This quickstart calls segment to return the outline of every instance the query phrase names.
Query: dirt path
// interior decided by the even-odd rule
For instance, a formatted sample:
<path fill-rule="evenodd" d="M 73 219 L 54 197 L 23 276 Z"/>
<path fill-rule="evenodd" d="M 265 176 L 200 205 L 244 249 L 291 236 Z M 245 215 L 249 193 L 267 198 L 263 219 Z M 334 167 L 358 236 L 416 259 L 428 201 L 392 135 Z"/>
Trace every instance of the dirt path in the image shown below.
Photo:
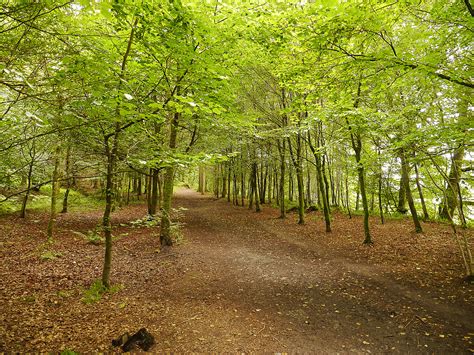
<path fill-rule="evenodd" d="M 310 238 L 307 228 L 276 219 L 276 211 L 268 210 L 262 214 L 255 214 L 245 209 L 229 206 L 225 201 L 212 201 L 189 191 L 182 191 L 177 203 L 189 209 L 186 213 L 186 233 L 189 237 L 189 255 L 186 276 L 172 286 L 174 292 L 184 292 L 192 300 L 191 307 L 210 315 L 220 308 L 218 324 L 210 327 L 209 319 L 216 324 L 214 317 L 203 317 L 200 322 L 193 322 L 194 327 L 208 329 L 207 340 L 200 349 L 221 351 L 221 336 L 230 344 L 225 350 L 251 351 L 256 350 L 331 353 L 348 351 L 363 352 L 429 352 L 450 353 L 467 351 L 466 343 L 462 339 L 472 328 L 474 316 L 472 303 L 457 305 L 441 301 L 433 294 L 434 290 L 421 288 L 396 280 L 388 274 L 387 266 L 366 264 L 347 256 L 337 255 L 341 251 L 326 244 L 324 233 Z M 201 304 L 208 299 L 213 301 Z"/>
<path fill-rule="evenodd" d="M 124 286 L 122 291 L 104 297 L 97 303 L 88 306 L 81 301 L 81 289 L 78 284 L 87 285 L 100 276 L 102 248 L 86 244 L 71 230 L 84 232 L 94 226 L 100 213 L 79 216 L 62 216 L 58 226 L 61 242 L 57 247 L 63 256 L 51 262 L 42 262 L 33 254 L 40 244 L 38 237 L 45 221 L 42 215 L 36 216 L 35 229 L 29 224 L 30 232 L 26 236 L 18 219 L 6 218 L 2 220 L 2 259 L 0 291 L 2 304 L 0 351 L 36 351 L 68 349 L 82 352 L 111 351 L 110 340 L 128 330 L 135 331 L 142 327 L 148 328 L 158 341 L 153 351 L 243 352 L 384 353 L 471 353 L 474 318 L 472 288 L 459 280 L 460 270 L 455 247 L 447 237 L 448 231 L 444 226 L 425 224 L 426 234 L 420 238 L 410 233 L 411 225 L 404 221 L 394 221 L 382 226 L 374 220 L 373 233 L 377 243 L 373 249 L 361 246 L 360 219 L 336 215 L 333 234 L 326 237 L 320 215 L 310 215 L 306 226 L 295 225 L 295 215 L 281 221 L 276 210 L 266 208 L 260 214 L 187 190 L 178 190 L 175 207 L 183 207 L 183 243 L 169 250 L 157 252 L 157 228 L 134 228 L 130 221 L 144 216 L 144 206 L 130 206 L 114 215 L 116 239 L 112 280 Z M 69 296 L 58 296 L 61 290 Z"/>

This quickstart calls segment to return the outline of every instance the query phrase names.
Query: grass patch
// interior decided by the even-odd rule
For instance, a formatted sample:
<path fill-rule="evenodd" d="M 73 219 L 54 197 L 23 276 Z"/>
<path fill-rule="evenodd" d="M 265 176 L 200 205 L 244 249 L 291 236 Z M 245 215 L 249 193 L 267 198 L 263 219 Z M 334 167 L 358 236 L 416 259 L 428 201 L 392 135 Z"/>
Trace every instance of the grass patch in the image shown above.
<path fill-rule="evenodd" d="M 67 349 L 62 350 L 60 353 L 60 355 L 76 355 L 80 354 L 72 350 L 65 348 Z"/>
<path fill-rule="evenodd" d="M 101 299 L 104 294 L 108 293 L 112 294 L 117 292 L 123 289 L 123 285 L 119 284 L 120 285 L 114 285 L 107 289 L 103 284 L 101 280 L 95 280 L 89 288 L 83 291 L 83 296 L 80 300 L 86 304 L 91 304 L 97 302 Z"/>
<path fill-rule="evenodd" d="M 63 255 L 59 252 L 56 252 L 51 250 L 47 250 L 40 254 L 40 259 L 44 261 L 51 261 L 56 259 L 62 256 Z"/>
<path fill-rule="evenodd" d="M 170 226 L 170 233 L 173 244 L 178 245 L 183 244 L 185 241 L 184 235 L 182 231 L 183 223 L 177 222 L 176 223 L 172 223 Z"/>
<path fill-rule="evenodd" d="M 148 215 L 140 219 L 130 222 L 130 226 L 133 228 L 140 227 L 153 227 L 159 225 L 160 220 L 159 222 L 160 217 L 159 215 L 153 216 Z M 127 226 L 122 224 L 121 224 L 121 226 Z"/>
<path fill-rule="evenodd" d="M 105 239 L 105 238 L 101 236 L 101 227 L 96 227 L 96 229 L 88 231 L 86 235 L 85 236 L 87 243 L 95 245 L 100 245 L 104 243 Z"/>
<path fill-rule="evenodd" d="M 99 196 L 91 195 L 87 196 L 78 191 L 70 189 L 68 200 L 68 211 L 83 211 L 96 210 L 104 206 L 105 202 Z M 32 210 L 47 211 L 50 209 L 51 201 L 51 192 L 52 186 L 49 184 L 41 187 L 39 192 L 31 192 L 29 200 L 27 204 L 27 210 Z M 24 195 L 19 195 L 4 202 L 0 203 L 0 214 L 9 214 L 20 211 Z M 58 197 L 57 212 L 60 212 L 62 208 L 62 203 L 66 189 L 61 188 Z M 6 197 L 0 194 L 0 200 Z"/>
<path fill-rule="evenodd" d="M 64 299 L 64 298 L 68 298 L 72 296 L 73 295 L 73 291 L 71 290 L 67 291 L 69 290 L 61 290 L 57 292 L 57 296 Z"/>
<path fill-rule="evenodd" d="M 36 295 L 34 294 L 30 295 L 23 296 L 21 297 L 21 301 L 27 303 L 34 303 L 36 300 Z"/>

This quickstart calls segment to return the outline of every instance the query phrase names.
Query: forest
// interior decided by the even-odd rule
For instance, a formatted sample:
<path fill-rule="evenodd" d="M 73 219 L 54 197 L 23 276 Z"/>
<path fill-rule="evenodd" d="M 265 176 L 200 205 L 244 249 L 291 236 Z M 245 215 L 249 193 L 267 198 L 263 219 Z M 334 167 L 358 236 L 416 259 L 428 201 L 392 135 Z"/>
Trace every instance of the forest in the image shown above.
<path fill-rule="evenodd" d="M 474 209 L 474 67 L 474 7 L 469 0 L 63 0 L 4 0 L 0 5 L 0 267 L 0 352 L 56 352 L 65 353 L 130 351 L 185 352 L 466 353 L 474 351 L 473 243 Z"/>

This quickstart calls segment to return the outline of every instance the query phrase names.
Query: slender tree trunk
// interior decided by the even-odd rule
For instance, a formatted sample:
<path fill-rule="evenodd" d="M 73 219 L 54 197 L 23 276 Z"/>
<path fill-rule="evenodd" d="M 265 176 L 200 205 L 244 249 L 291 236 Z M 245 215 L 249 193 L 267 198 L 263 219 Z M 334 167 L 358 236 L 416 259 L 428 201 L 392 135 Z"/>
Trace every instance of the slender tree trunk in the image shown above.
<path fill-rule="evenodd" d="M 51 200 L 51 206 L 49 220 L 47 228 L 47 233 L 48 241 L 52 241 L 53 239 L 54 230 L 56 219 L 57 214 L 56 210 L 57 206 L 57 199 L 59 191 L 59 180 L 60 158 L 60 153 L 61 153 L 59 145 L 58 145 L 55 152 L 54 163 L 54 167 L 52 179 Z"/>
<path fill-rule="evenodd" d="M 286 218 L 285 194 L 285 185 L 286 161 L 285 157 L 286 151 L 286 144 L 284 139 L 280 142 L 282 143 L 278 142 L 278 148 L 280 155 L 280 173 L 279 194 L 280 216 L 279 218 L 284 219 Z"/>
<path fill-rule="evenodd" d="M 309 131 L 308 133 L 308 143 L 313 154 L 315 159 L 316 167 L 316 173 L 317 183 L 319 190 L 319 195 L 321 196 L 320 201 L 322 201 L 324 216 L 325 220 L 326 232 L 331 232 L 331 226 L 330 211 L 326 194 L 327 191 L 324 186 L 324 180 L 322 174 L 322 170 L 321 153 L 319 150 L 319 137 L 316 137 L 316 139 L 318 151 L 317 152 L 311 141 L 311 136 Z"/>
<path fill-rule="evenodd" d="M 399 192 L 397 210 L 400 213 L 405 214 L 407 213 L 406 202 L 406 191 L 404 183 L 405 179 L 403 168 L 401 170 L 401 174 L 399 188 Z M 405 157 L 400 156 L 402 166 L 405 164 L 404 159 L 405 161 Z"/>
<path fill-rule="evenodd" d="M 137 198 L 139 201 L 142 194 L 142 177 L 143 179 L 142 175 L 139 175 L 137 178 Z"/>
<path fill-rule="evenodd" d="M 117 122 L 115 126 L 115 132 L 113 136 L 112 147 L 110 147 L 109 136 L 106 136 L 104 141 L 105 153 L 107 158 L 105 195 L 106 203 L 102 223 L 105 241 L 105 251 L 102 278 L 102 283 L 106 288 L 110 288 L 110 276 L 112 256 L 112 238 L 111 215 L 114 199 L 114 179 L 116 159 L 118 148 L 118 141 L 120 129 L 120 123 Z"/>
<path fill-rule="evenodd" d="M 171 222 L 170 217 L 172 197 L 173 193 L 175 169 L 173 164 L 165 169 L 163 192 L 163 198 L 161 223 L 160 238 L 161 245 L 166 246 L 170 246 L 173 244 L 171 236 Z M 177 129 L 180 116 L 177 112 L 173 114 L 170 124 L 169 148 L 173 151 L 175 150 L 177 142 Z"/>
<path fill-rule="evenodd" d="M 34 164 L 35 160 L 33 155 L 28 167 L 27 184 L 27 189 L 25 195 L 23 199 L 20 215 L 21 219 L 26 217 L 26 211 L 27 203 L 29 199 L 31 186 L 32 182 L 32 176 Z"/>
<path fill-rule="evenodd" d="M 273 182 L 273 168 L 270 168 L 270 171 L 268 175 L 268 204 L 270 205 L 272 204 L 272 200 Z"/>
<path fill-rule="evenodd" d="M 349 191 L 348 180 L 348 173 L 346 172 L 345 180 L 345 184 L 346 202 L 347 206 L 346 206 L 348 211 L 349 217 L 350 220 L 352 217 L 350 205 Z"/>
<path fill-rule="evenodd" d="M 365 186 L 365 176 L 364 167 L 361 161 L 362 143 L 362 139 L 360 133 L 354 131 L 354 130 L 350 123 L 348 118 L 346 116 L 346 121 L 350 133 L 351 141 L 352 146 L 355 153 L 355 160 L 356 158 L 358 176 L 360 195 L 361 195 L 364 212 L 364 232 L 365 238 L 363 243 L 367 245 L 373 244 L 370 233 L 369 226 L 369 210 Z M 354 108 L 358 108 L 359 104 L 361 89 L 361 82 L 358 83 L 357 95 L 356 99 L 354 103 Z"/>
<path fill-rule="evenodd" d="M 293 174 L 293 170 L 290 165 L 289 171 L 288 182 L 288 197 L 289 201 L 293 202 L 294 188 Z"/>
<path fill-rule="evenodd" d="M 380 165 L 380 167 L 378 177 L 378 198 L 379 210 L 381 222 L 383 225 L 385 222 L 383 210 L 382 201 L 382 169 Z M 378 152 L 379 154 L 380 156 L 380 152 Z"/>
<path fill-rule="evenodd" d="M 302 166 L 301 159 L 301 137 L 299 132 L 296 138 L 296 150 L 294 153 L 290 139 L 288 137 L 288 143 L 290 155 L 293 165 L 295 169 L 297 183 L 298 197 L 298 224 L 305 224 L 304 195 L 304 187 Z"/>
<path fill-rule="evenodd" d="M 227 171 L 227 201 L 230 202 L 231 200 L 231 165 L 229 161 Z"/>
<path fill-rule="evenodd" d="M 311 206 L 313 201 L 312 202 L 312 198 L 311 193 L 312 195 L 311 188 L 311 178 L 309 166 L 307 166 L 307 170 L 306 183 L 306 199 L 307 207 Z"/>
<path fill-rule="evenodd" d="M 245 205 L 245 175 L 242 169 L 241 176 L 241 206 L 244 207 Z"/>
<path fill-rule="evenodd" d="M 158 186 L 159 170 L 155 168 L 154 168 L 152 169 L 151 170 L 151 178 L 150 176 L 151 184 L 151 193 L 150 204 L 148 212 L 149 215 L 154 216 L 156 215 L 159 195 Z"/>
<path fill-rule="evenodd" d="M 128 184 L 127 188 L 126 201 L 126 205 L 129 205 L 130 201 L 130 197 L 132 186 L 132 179 L 129 174 L 127 174 L 127 178 Z"/>
<path fill-rule="evenodd" d="M 70 192 L 71 182 L 70 172 L 71 170 L 70 163 L 71 147 L 72 146 L 68 145 L 66 155 L 66 159 L 65 164 L 66 164 L 65 168 L 66 178 L 66 189 L 63 200 L 62 209 L 61 213 L 67 213 L 68 209 L 68 197 Z"/>
<path fill-rule="evenodd" d="M 422 233 L 422 228 L 420 223 L 418 217 L 411 191 L 409 175 L 408 161 L 407 163 L 405 153 L 403 150 L 401 153 L 402 159 L 402 174 L 404 181 L 404 185 L 406 198 L 408 202 L 409 207 L 412 217 L 415 228 L 416 233 Z"/>
<path fill-rule="evenodd" d="M 238 195 L 237 178 L 236 172 L 234 170 L 233 175 L 233 204 L 238 206 L 239 204 Z"/>
<path fill-rule="evenodd" d="M 322 158 L 322 176 L 324 181 L 325 193 L 324 197 L 325 196 L 328 208 L 330 208 L 329 195 L 329 183 L 327 178 L 326 169 L 325 156 L 323 153 Z"/>
<path fill-rule="evenodd" d="M 464 155 L 464 146 L 463 144 L 456 148 L 452 158 L 452 162 L 447 182 L 447 186 L 445 192 L 446 197 L 441 208 L 440 217 L 449 220 L 449 216 L 453 216 L 455 210 L 458 205 L 458 197 L 459 193 L 458 188 L 461 175 L 461 168 L 462 162 Z"/>
<path fill-rule="evenodd" d="M 363 207 L 364 211 L 364 236 L 365 234 L 364 244 L 372 244 L 372 242 L 369 227 L 369 210 L 366 192 L 365 187 L 365 177 L 364 168 L 361 162 L 360 149 L 356 155 L 356 159 L 358 166 L 357 170 L 358 172 L 359 183 L 362 202 Z M 359 140 L 360 144 L 361 146 L 361 142 Z"/>
<path fill-rule="evenodd" d="M 430 220 L 429 219 L 429 215 L 425 201 L 421 185 L 419 175 L 417 164 L 415 162 L 414 166 L 416 179 L 416 183 L 417 189 L 419 194 L 423 212 L 423 219 L 426 221 Z"/>
<path fill-rule="evenodd" d="M 227 170 L 225 165 L 224 164 L 221 166 L 222 176 L 222 196 L 220 197 L 225 198 L 227 197 Z"/>
<path fill-rule="evenodd" d="M 253 180 L 252 178 L 253 184 L 252 189 L 254 193 L 255 202 L 256 212 L 260 212 L 261 211 L 259 195 L 259 192 L 257 184 L 257 178 L 258 174 L 257 169 L 257 163 L 254 159 L 253 166 Z"/>

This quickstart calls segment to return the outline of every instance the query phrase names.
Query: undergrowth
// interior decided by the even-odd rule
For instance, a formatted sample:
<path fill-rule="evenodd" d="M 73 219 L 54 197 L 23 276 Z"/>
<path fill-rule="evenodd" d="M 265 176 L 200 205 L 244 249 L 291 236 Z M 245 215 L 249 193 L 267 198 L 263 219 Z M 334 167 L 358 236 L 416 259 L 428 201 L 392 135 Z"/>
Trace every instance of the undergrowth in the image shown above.
<path fill-rule="evenodd" d="M 87 196 L 78 191 L 70 189 L 68 200 L 68 211 L 82 211 L 95 210 L 101 208 L 105 202 L 98 197 L 91 195 L 92 196 Z M 27 210 L 32 210 L 47 211 L 50 209 L 51 201 L 51 185 L 49 184 L 41 187 L 39 192 L 31 192 L 27 206 Z M 20 211 L 21 209 L 24 194 L 17 196 L 0 203 L 0 214 L 8 214 Z M 62 203 L 66 189 L 61 188 L 58 197 L 58 205 L 57 203 L 58 212 L 60 212 L 62 208 Z M 0 195 L 0 200 L 3 200 L 6 196 Z"/>
<path fill-rule="evenodd" d="M 91 304 L 96 302 L 100 300 L 105 293 L 109 293 L 112 294 L 117 292 L 123 289 L 123 285 L 119 284 L 118 285 L 114 285 L 107 289 L 103 284 L 101 280 L 95 280 L 89 288 L 83 291 L 83 296 L 81 299 L 82 302 L 86 304 Z"/>

